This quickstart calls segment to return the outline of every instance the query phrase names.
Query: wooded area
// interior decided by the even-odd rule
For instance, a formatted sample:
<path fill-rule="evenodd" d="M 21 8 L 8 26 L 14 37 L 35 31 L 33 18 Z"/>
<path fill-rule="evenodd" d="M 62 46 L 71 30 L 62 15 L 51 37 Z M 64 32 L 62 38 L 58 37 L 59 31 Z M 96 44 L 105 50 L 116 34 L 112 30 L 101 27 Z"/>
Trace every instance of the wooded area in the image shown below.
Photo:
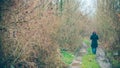
<path fill-rule="evenodd" d="M 100 37 L 99 44 L 105 51 L 108 58 L 109 58 L 112 65 L 112 68 L 120 68 L 120 16 L 120 0 L 97 0 L 97 2 L 96 7 L 97 7 L 95 15 L 92 17 L 88 17 L 89 13 L 87 14 L 83 14 L 80 10 L 81 4 L 80 4 L 82 0 L 0 0 L 0 68 L 67 68 L 69 64 L 66 64 L 62 59 L 62 54 L 64 51 L 70 53 L 74 55 L 76 55 L 77 52 L 81 47 L 83 39 L 85 38 L 89 39 L 90 34 L 95 30 L 99 36 Z"/>

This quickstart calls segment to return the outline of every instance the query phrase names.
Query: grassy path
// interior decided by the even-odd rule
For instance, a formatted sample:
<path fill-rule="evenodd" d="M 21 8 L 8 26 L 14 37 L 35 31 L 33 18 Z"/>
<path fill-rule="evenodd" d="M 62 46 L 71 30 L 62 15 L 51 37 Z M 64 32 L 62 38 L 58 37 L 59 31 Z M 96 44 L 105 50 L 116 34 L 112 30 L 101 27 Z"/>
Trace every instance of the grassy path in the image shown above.
<path fill-rule="evenodd" d="M 97 54 L 95 55 L 92 54 L 90 46 L 90 42 L 88 40 L 84 39 L 84 42 L 88 45 L 89 45 L 87 49 L 87 53 L 88 52 L 84 57 L 83 55 L 83 62 L 82 60 L 83 63 L 82 68 L 112 68 L 111 63 L 110 63 L 108 58 L 106 56 L 104 49 L 100 47 L 97 48 Z M 101 46 L 100 44 L 99 46 Z M 85 66 L 85 64 L 86 64 L 86 65 Z"/>
<path fill-rule="evenodd" d="M 90 45 L 90 42 L 89 41 L 84 39 L 83 42 L 83 44 L 78 54 L 71 64 L 70 67 L 71 68 L 100 68 L 100 67 L 96 60 L 96 56 L 92 54 L 91 49 L 89 45 Z"/>
<path fill-rule="evenodd" d="M 100 68 L 100 67 L 96 59 L 96 55 L 92 54 L 92 51 L 90 45 L 90 41 L 86 39 L 83 40 L 85 46 L 86 44 L 87 46 L 87 54 L 84 55 L 82 59 L 83 59 L 82 62 L 83 63 L 81 68 Z"/>
<path fill-rule="evenodd" d="M 86 39 L 85 40 L 84 38 L 83 43 L 81 47 L 76 56 L 75 56 L 71 53 L 66 52 L 68 51 L 62 51 L 63 58 L 62 58 L 65 63 L 68 64 L 69 64 L 69 68 L 111 68 L 111 65 L 109 61 L 106 57 L 105 53 L 103 49 L 99 47 L 97 51 L 97 54 L 96 55 L 92 54 L 90 45 L 90 41 Z"/>

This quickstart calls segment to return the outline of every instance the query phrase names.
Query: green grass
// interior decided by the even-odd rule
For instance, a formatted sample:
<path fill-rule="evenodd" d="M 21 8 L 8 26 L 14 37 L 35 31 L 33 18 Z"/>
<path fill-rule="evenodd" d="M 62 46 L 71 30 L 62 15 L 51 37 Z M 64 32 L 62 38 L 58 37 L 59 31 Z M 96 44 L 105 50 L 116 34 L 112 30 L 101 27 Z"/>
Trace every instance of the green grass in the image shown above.
<path fill-rule="evenodd" d="M 64 62 L 67 64 L 71 64 L 75 56 L 73 54 L 66 51 L 61 51 L 63 63 Z"/>
<path fill-rule="evenodd" d="M 91 55 L 92 53 L 91 47 L 90 46 L 87 50 L 88 53 L 87 54 Z"/>
<path fill-rule="evenodd" d="M 82 67 L 80 68 L 100 68 L 99 64 L 96 62 L 95 58 L 96 56 L 92 54 L 91 55 L 87 55 L 83 56 L 82 61 L 82 66 L 81 64 Z"/>
<path fill-rule="evenodd" d="M 90 45 L 90 41 L 86 39 L 85 39 L 82 41 L 88 45 L 87 53 L 88 52 L 87 54 L 83 56 L 82 61 L 82 66 L 81 64 L 82 67 L 80 68 L 100 68 L 100 67 L 95 58 L 97 56 L 93 54 L 92 53 Z"/>
<path fill-rule="evenodd" d="M 92 54 L 91 46 L 90 45 L 90 41 L 84 38 L 83 41 L 84 43 L 88 45 L 88 49 L 87 50 L 88 54 Z"/>

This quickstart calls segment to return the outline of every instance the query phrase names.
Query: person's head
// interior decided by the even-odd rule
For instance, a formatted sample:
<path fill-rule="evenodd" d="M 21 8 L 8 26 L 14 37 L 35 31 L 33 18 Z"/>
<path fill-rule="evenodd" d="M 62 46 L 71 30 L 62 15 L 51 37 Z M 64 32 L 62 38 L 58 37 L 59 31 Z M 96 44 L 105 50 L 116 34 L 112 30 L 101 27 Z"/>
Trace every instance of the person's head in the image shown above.
<path fill-rule="evenodd" d="M 94 30 L 92 34 L 96 34 L 96 32 Z"/>

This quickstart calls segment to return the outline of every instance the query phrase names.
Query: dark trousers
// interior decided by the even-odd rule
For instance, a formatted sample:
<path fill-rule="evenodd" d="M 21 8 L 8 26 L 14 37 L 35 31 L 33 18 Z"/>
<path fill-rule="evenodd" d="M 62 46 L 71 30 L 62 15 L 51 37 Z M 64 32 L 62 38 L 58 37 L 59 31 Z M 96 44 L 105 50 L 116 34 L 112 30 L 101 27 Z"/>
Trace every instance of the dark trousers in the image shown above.
<path fill-rule="evenodd" d="M 92 53 L 95 54 L 96 54 L 97 48 L 93 48 L 92 46 Z"/>

